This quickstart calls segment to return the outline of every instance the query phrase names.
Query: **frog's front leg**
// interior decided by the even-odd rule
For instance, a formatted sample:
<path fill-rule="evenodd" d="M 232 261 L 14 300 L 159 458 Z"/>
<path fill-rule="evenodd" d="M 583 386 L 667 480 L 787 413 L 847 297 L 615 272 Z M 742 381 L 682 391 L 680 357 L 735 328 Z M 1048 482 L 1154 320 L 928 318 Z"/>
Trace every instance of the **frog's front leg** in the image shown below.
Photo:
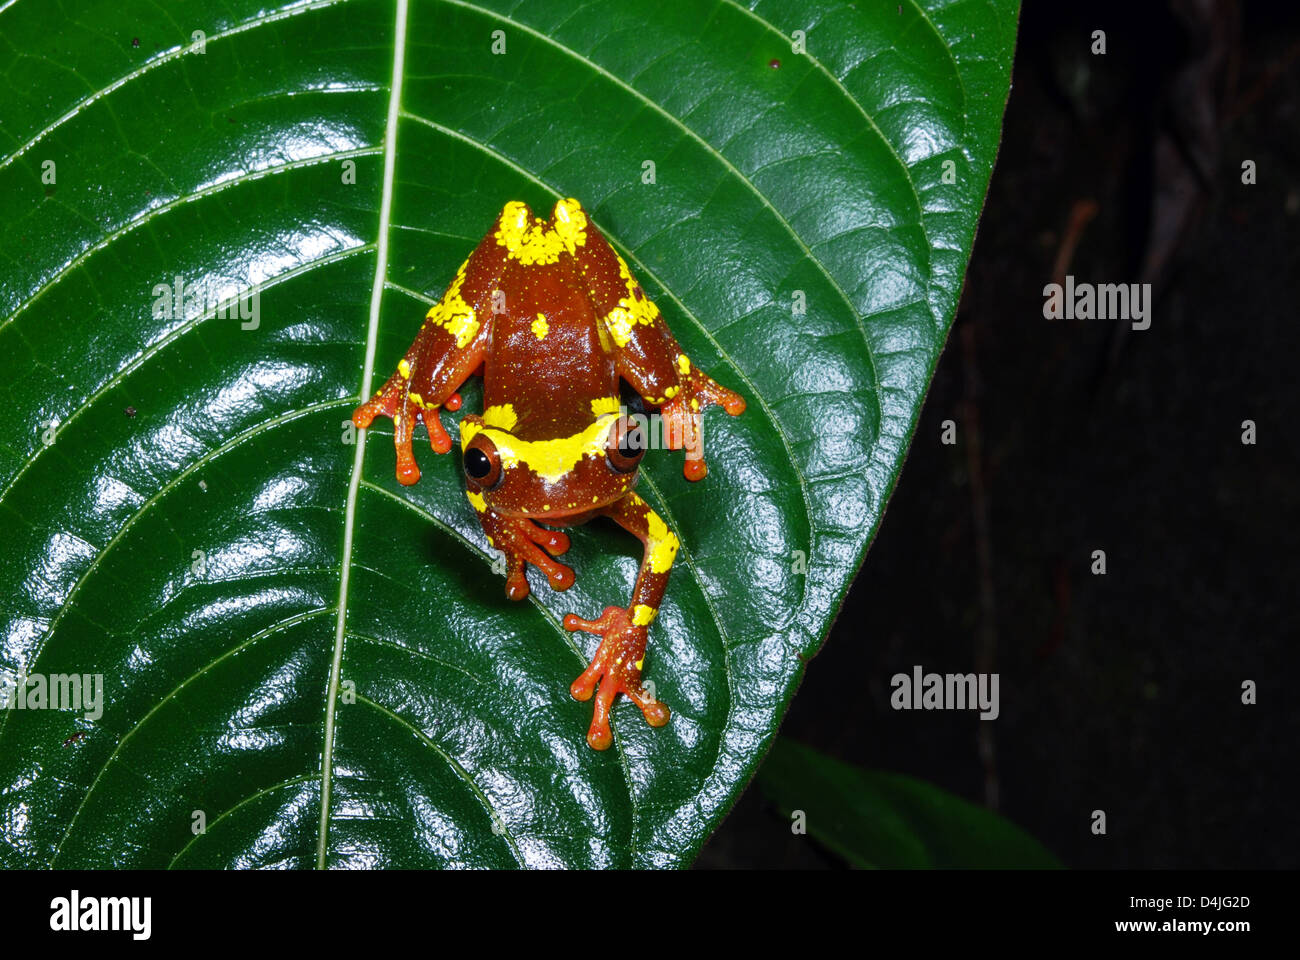
<path fill-rule="evenodd" d="M 558 591 L 566 590 L 574 584 L 575 577 L 572 569 L 551 558 L 565 553 L 571 542 L 566 534 L 545 528 L 525 517 L 508 517 L 497 512 L 487 505 L 483 496 L 473 491 L 467 491 L 467 497 L 477 514 L 490 545 L 504 554 L 506 562 L 506 593 L 511 600 L 521 600 L 527 597 L 530 591 L 526 575 L 526 564 L 531 563 L 543 572 L 552 588 Z"/>
<path fill-rule="evenodd" d="M 607 607 L 598 619 L 590 622 L 569 613 L 562 623 L 568 631 L 581 630 L 599 635 L 603 638 L 598 650 L 587 668 L 571 685 L 571 696 L 583 702 L 596 695 L 592 722 L 587 737 L 588 745 L 597 750 L 607 749 L 613 742 L 608 720 L 611 704 L 621 691 L 640 707 L 647 722 L 654 727 L 664 726 L 670 718 L 670 710 L 647 691 L 641 679 L 650 625 L 657 614 L 679 542 L 660 517 L 636 493 L 630 493 L 603 511 L 644 543 L 644 553 L 629 608 Z"/>

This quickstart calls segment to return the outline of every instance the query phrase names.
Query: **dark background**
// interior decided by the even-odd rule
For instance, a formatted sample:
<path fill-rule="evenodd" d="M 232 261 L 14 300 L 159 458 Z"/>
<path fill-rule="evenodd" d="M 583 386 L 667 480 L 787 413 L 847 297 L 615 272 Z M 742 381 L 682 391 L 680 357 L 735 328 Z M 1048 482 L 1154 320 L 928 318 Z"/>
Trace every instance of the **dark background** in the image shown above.
<path fill-rule="evenodd" d="M 1296 438 L 1300 415 L 1294 386 L 1300 282 L 1300 5 L 1214 2 L 1064 4 L 1030 0 L 1024 7 L 1003 140 L 958 312 L 892 501 L 825 646 L 811 663 L 781 732 L 848 762 L 914 776 L 997 811 L 1030 832 L 1072 868 L 1295 867 L 1300 847 L 1293 780 L 1298 727 L 1292 649 L 1300 639 L 1295 604 Z M 840 861 L 791 829 L 754 784 L 704 849 L 698 867 L 835 867 Z M 982 724 L 974 713 L 893 711 L 888 678 L 916 664 L 939 672 L 998 671 L 1002 716 Z M 1151 282 L 1155 296 L 1150 330 L 1130 331 L 1128 322 L 1042 319 L 1044 285 L 1067 274 L 1092 283 Z M 1106 810 L 1108 835 L 1092 836 L 1090 813 Z M 1258 705 L 1241 704 L 1241 683 L 1258 683 Z M 1089 572 L 1094 549 L 1106 550 L 1107 575 Z M 957 445 L 940 444 L 941 423 L 957 422 Z M 1095 29 L 1106 31 L 1107 55 L 1089 52 Z M 1242 185 L 1242 161 L 1255 160 L 1257 184 Z M 1246 418 L 1258 424 L 1256 446 L 1240 441 Z"/>

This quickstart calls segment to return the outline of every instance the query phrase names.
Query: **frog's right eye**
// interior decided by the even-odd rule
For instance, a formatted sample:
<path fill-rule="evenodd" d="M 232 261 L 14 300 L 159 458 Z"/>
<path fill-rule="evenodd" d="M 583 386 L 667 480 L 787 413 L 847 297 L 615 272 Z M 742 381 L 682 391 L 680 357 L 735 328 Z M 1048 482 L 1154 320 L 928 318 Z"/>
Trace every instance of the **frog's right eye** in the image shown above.
<path fill-rule="evenodd" d="M 490 439 L 480 434 L 473 439 L 464 453 L 464 468 L 468 478 L 475 485 L 484 490 L 491 489 L 499 483 L 503 473 L 499 455 L 495 445 Z"/>

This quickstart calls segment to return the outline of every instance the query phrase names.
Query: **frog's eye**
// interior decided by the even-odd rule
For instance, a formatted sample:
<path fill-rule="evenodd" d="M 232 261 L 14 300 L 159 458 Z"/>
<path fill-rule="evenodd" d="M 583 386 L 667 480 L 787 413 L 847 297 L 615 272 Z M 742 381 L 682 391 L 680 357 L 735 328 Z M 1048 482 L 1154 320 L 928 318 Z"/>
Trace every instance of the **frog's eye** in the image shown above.
<path fill-rule="evenodd" d="M 464 453 L 464 468 L 468 477 L 474 484 L 483 489 L 491 489 L 499 483 L 503 474 L 499 455 L 495 445 L 490 439 L 480 434 L 473 439 Z"/>
<path fill-rule="evenodd" d="M 635 470 L 643 457 L 647 447 L 647 430 L 642 418 L 633 418 L 623 417 L 618 420 L 608 439 L 606 449 L 608 464 L 613 471 L 620 473 L 629 473 Z"/>

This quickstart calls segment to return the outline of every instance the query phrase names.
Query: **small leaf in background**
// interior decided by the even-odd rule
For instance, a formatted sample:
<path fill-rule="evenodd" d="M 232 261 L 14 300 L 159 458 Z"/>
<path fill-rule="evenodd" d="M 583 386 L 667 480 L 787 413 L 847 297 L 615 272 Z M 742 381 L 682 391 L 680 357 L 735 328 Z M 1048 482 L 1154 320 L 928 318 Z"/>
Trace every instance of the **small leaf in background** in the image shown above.
<path fill-rule="evenodd" d="M 1062 865 L 1040 843 L 1002 817 L 922 781 L 899 774 L 869 770 L 839 761 L 790 739 L 779 736 L 756 777 L 763 794 L 787 816 L 801 810 L 808 835 L 853 866 L 863 868 L 1057 868 Z"/>
<path fill-rule="evenodd" d="M 0 863 L 11 866 L 230 867 L 685 866 L 750 779 L 866 550 L 896 479 L 953 315 L 998 144 L 1017 26 L 1016 0 L 593 2 L 422 0 L 196 0 L 41 3 L 0 3 L 0 223 L 0 669 L 5 677 L 77 673 L 104 677 L 102 712 L 0 711 Z M 426 312 L 509 199 L 542 209 L 576 196 L 636 273 L 692 360 L 749 401 L 743 418 L 709 417 L 710 475 L 698 485 L 682 480 L 680 454 L 651 453 L 638 488 L 683 543 L 650 643 L 645 672 L 674 717 L 655 731 L 626 700 L 614 708 L 614 749 L 598 755 L 583 742 L 592 709 L 567 695 L 598 639 L 561 630 L 565 612 L 589 616 L 628 598 L 640 555 L 634 539 L 604 523 L 573 531 L 574 589 L 558 595 L 536 580 L 530 600 L 511 604 L 462 487 L 459 456 L 420 451 L 421 483 L 397 485 L 391 434 L 350 431 L 345 421 L 369 381 L 390 374 Z"/>

